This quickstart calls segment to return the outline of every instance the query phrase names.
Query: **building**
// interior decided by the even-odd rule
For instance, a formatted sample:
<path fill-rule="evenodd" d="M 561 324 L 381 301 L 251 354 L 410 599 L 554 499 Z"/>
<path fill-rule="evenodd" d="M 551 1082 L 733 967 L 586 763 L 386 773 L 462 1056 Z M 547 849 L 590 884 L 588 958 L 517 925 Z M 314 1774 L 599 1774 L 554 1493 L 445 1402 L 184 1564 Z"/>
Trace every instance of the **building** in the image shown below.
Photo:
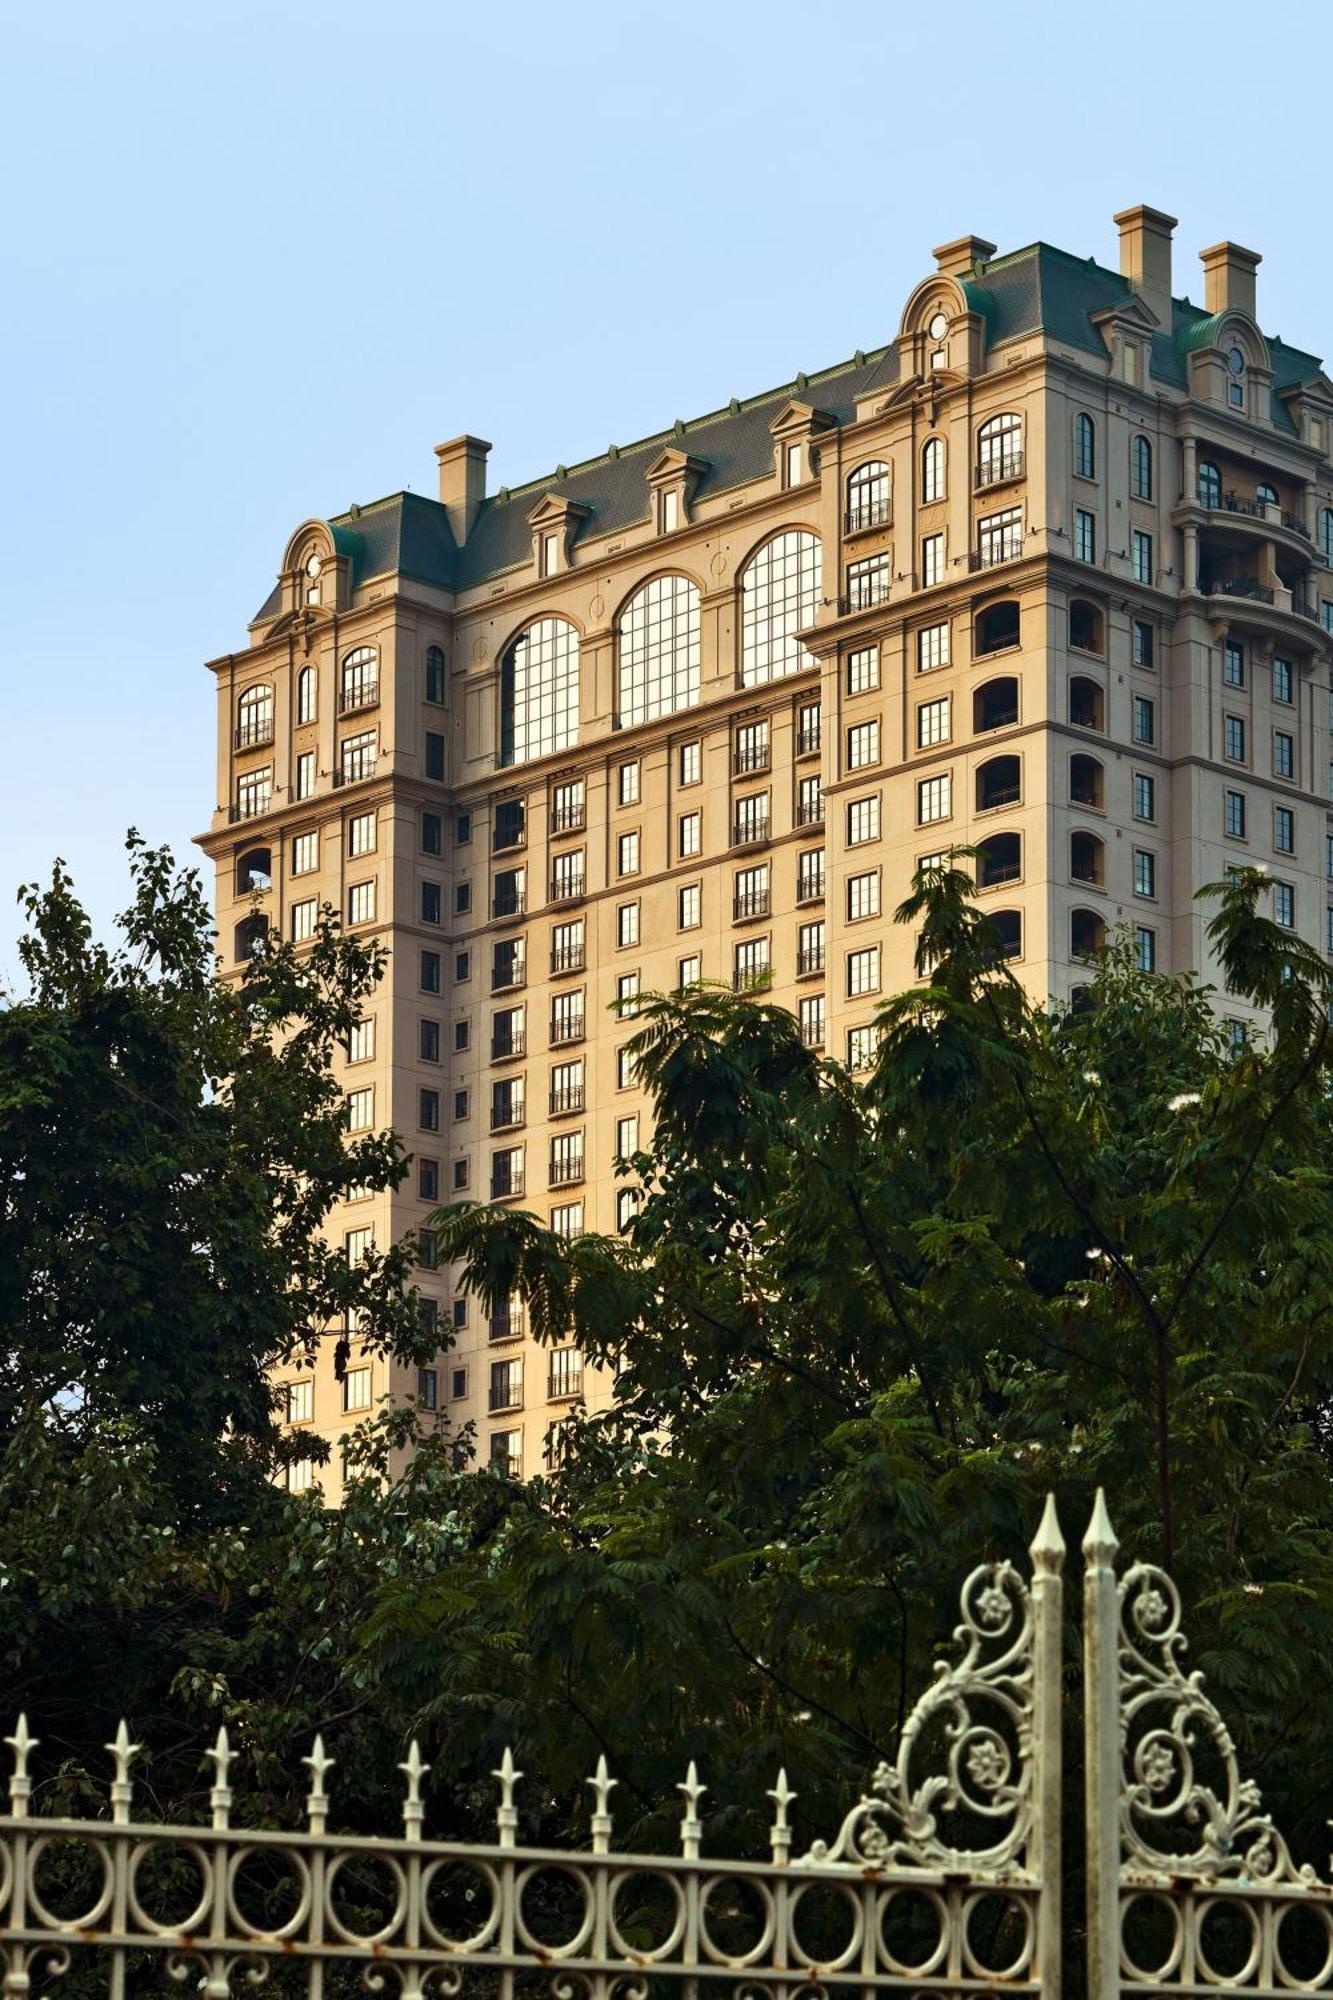
<path fill-rule="evenodd" d="M 1033 997 L 1070 1000 L 1108 929 L 1129 924 L 1145 967 L 1212 974 L 1196 890 L 1241 859 L 1270 867 L 1276 918 L 1327 949 L 1333 938 L 1328 646 L 1333 625 L 1333 391 L 1316 358 L 1262 334 L 1256 316 L 1256 254 L 1226 242 L 1202 253 L 1204 304 L 1173 295 L 1171 218 L 1143 206 L 1119 215 L 1120 271 L 1039 244 L 1002 256 L 972 235 L 938 248 L 887 346 L 518 488 L 487 493 L 487 444 L 469 435 L 437 448 L 439 500 L 405 492 L 296 529 L 244 651 L 211 662 L 218 688 L 218 806 L 202 844 L 216 864 L 220 950 L 233 971 L 266 926 L 302 939 L 323 901 L 392 947 L 391 976 L 346 1064 L 353 1125 L 396 1125 L 417 1157 L 399 1195 L 345 1206 L 347 1251 L 415 1229 L 438 1202 L 462 1195 L 526 1205 L 567 1233 L 623 1223 L 635 1193 L 612 1166 L 647 1134 L 617 1002 L 704 977 L 746 988 L 767 974 L 809 1043 L 858 1064 L 870 1057 L 878 998 L 911 981 L 913 940 L 891 918 L 922 856 L 975 842 L 982 897 Z M 486 1322 L 429 1259 L 421 1283 L 456 1341 L 421 1382 L 424 1402 L 478 1424 L 483 1451 L 536 1470 L 550 1426 L 584 1390 L 579 1356 L 528 1342 L 517 1309 Z M 292 1390 L 292 1416 L 333 1437 L 392 1385 L 378 1361 L 338 1385 L 322 1370 Z"/>

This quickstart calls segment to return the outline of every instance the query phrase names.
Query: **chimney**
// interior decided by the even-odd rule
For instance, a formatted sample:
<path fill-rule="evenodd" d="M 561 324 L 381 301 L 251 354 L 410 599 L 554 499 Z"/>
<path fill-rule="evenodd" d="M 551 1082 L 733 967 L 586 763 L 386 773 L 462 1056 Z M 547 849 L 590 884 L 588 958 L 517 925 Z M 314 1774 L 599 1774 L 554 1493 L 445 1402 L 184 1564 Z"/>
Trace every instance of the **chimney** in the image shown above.
<path fill-rule="evenodd" d="M 1167 332 L 1171 329 L 1172 235 L 1177 219 L 1142 203 L 1113 216 L 1120 233 L 1120 272 Z"/>
<path fill-rule="evenodd" d="M 436 445 L 435 452 L 439 467 L 439 498 L 447 513 L 450 527 L 456 543 L 461 547 L 466 541 L 485 495 L 486 485 L 486 460 L 491 447 L 489 443 L 471 435 L 465 434 L 447 443 Z"/>
<path fill-rule="evenodd" d="M 983 268 L 995 253 L 997 245 L 977 236 L 967 235 L 935 248 L 932 252 L 940 273 L 957 278 L 964 278 Z"/>
<path fill-rule="evenodd" d="M 1217 314 L 1229 308 L 1241 311 L 1252 319 L 1256 317 L 1256 287 L 1255 274 L 1262 256 L 1229 241 L 1224 241 L 1199 253 L 1205 275 L 1205 304 L 1209 314 Z"/>

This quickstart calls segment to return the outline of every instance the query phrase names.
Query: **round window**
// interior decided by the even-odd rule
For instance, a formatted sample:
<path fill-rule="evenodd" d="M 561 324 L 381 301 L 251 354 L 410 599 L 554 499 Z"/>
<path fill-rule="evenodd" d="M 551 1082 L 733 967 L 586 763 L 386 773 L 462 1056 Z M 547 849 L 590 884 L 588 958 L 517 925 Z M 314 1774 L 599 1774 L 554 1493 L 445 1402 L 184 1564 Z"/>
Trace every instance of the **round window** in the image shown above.
<path fill-rule="evenodd" d="M 1245 357 L 1242 350 L 1237 346 L 1233 345 L 1229 350 L 1227 356 L 1227 363 L 1231 373 L 1235 376 L 1241 375 L 1245 367 Z"/>
<path fill-rule="evenodd" d="M 947 316 L 941 311 L 937 311 L 932 317 L 929 323 L 928 330 L 930 337 L 934 340 L 938 341 L 943 339 L 948 331 L 949 323 Z"/>

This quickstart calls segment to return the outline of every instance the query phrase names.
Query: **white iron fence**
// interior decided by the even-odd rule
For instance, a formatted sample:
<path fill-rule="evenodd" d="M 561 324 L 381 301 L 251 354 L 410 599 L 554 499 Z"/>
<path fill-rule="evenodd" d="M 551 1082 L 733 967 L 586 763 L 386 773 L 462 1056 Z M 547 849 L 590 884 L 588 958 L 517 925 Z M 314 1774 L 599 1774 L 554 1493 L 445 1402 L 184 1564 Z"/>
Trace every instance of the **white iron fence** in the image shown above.
<path fill-rule="evenodd" d="M 223 2000 L 250 1988 L 327 2000 L 367 1989 L 403 2000 L 446 2000 L 467 1990 L 487 2000 L 807 2000 L 856 1991 L 862 1999 L 1064 1994 L 1060 1931 L 1062 1538 L 1051 1501 L 1031 1549 L 1031 1580 L 1006 1563 L 978 1567 L 963 1586 L 954 1652 L 914 1707 L 894 1763 L 882 1765 L 833 1838 L 795 1856 L 785 1773 L 773 1785 L 768 1857 L 748 1862 L 706 1856 L 706 1790 L 692 1764 L 681 1786 L 680 1853 L 647 1855 L 613 1849 L 612 1778 L 603 1759 L 592 1779 L 591 1849 L 578 1852 L 520 1845 L 519 1778 L 508 1752 L 501 1762 L 494 1843 L 449 1843 L 424 1838 L 423 1763 L 415 1743 L 405 1761 L 402 1833 L 374 1840 L 330 1833 L 332 1763 L 318 1738 L 310 1755 L 306 1826 L 290 1833 L 232 1826 L 234 1754 L 222 1730 L 213 1749 L 209 1826 L 160 1825 L 134 1818 L 133 1744 L 123 1723 L 112 1746 L 107 1816 L 79 1819 L 33 1814 L 32 1757 L 38 1746 L 21 1718 L 14 1732 L 8 1816 L 0 1817 L 0 1958 L 3 1994 L 133 1995 L 181 1990 Z M 1135 1563 L 1117 1580 L 1115 1539 L 1100 1496 L 1084 1546 L 1087 1811 L 1087 1980 L 1089 1996 L 1333 1992 L 1333 1888 L 1296 1866 L 1237 1767 L 1230 1737 L 1196 1676 L 1184 1672 L 1180 1599 L 1163 1571 Z"/>

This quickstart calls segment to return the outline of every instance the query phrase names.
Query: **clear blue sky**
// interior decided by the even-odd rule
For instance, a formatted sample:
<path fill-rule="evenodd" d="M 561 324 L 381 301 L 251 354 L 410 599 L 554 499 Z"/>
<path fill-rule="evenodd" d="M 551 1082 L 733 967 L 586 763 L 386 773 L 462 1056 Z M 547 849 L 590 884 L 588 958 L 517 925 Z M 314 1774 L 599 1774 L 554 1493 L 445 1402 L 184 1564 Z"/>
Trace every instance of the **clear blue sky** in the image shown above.
<path fill-rule="evenodd" d="M 671 8 L 523 0 L 462 8 L 450 0 L 213 7 L 58 3 L 10 10 L 0 75 L 0 166 L 7 197 L 3 257 L 3 539 L 9 590 L 2 678 L 7 747 L 0 789 L 0 979 L 16 973 L 14 888 L 64 855 L 99 925 L 124 904 L 123 834 L 129 823 L 184 855 L 214 806 L 213 706 L 203 659 L 241 645 L 295 523 L 405 486 L 434 491 L 433 444 L 466 429 L 494 440 L 493 482 L 521 480 L 884 342 L 936 243 L 971 230 L 1011 249 L 1038 237 L 1115 264 L 1114 210 L 1144 199 L 1177 215 L 1176 290 L 1202 291 L 1196 250 L 1228 235 L 1263 253 L 1259 306 L 1266 329 L 1333 357 L 1325 122 L 1316 91 L 1326 9 L 1292 2 L 1092 16 L 1066 4 L 909 6 L 679 0 Z"/>

